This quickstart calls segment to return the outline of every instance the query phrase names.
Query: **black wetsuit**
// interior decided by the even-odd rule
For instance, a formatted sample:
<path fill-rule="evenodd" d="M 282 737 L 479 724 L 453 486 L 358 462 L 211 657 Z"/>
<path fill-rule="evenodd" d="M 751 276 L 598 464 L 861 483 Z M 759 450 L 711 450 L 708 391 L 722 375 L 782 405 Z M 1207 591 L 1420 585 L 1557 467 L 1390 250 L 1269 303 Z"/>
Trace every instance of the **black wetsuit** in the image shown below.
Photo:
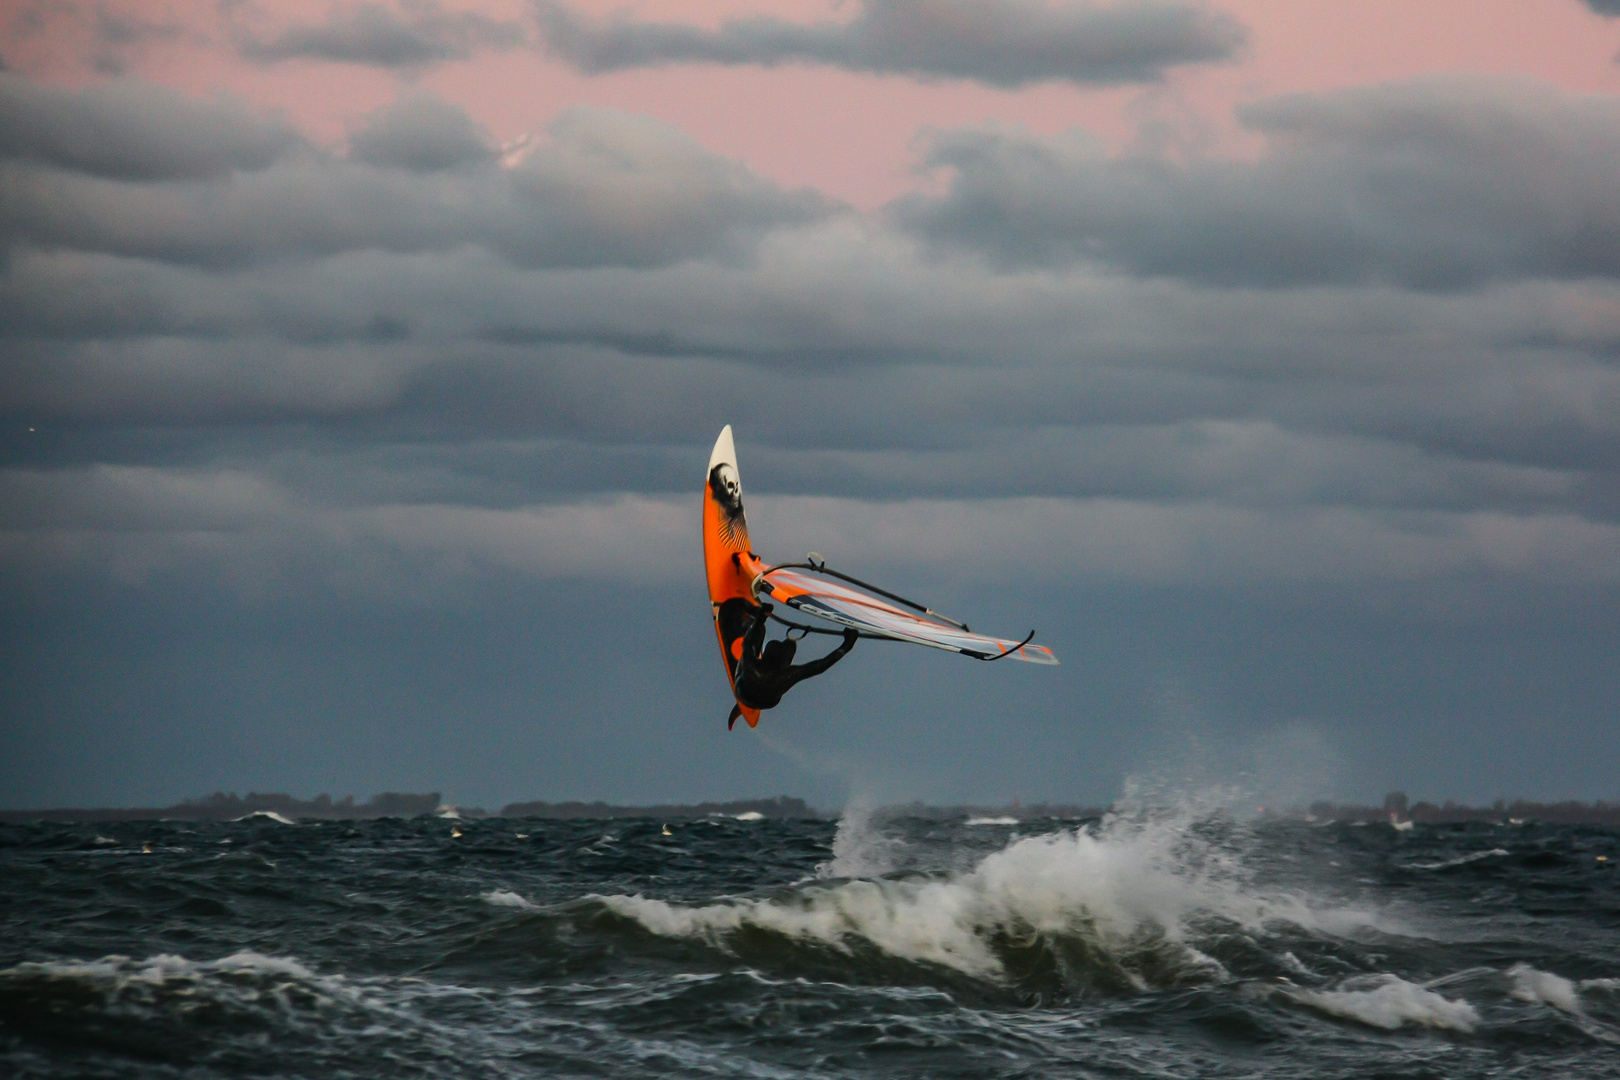
<path fill-rule="evenodd" d="M 822 673 L 839 661 L 852 649 L 859 635 L 854 629 L 845 629 L 841 646 L 820 659 L 801 665 L 792 665 L 797 643 L 790 640 L 763 642 L 768 629 L 767 607 L 734 600 L 721 606 L 721 625 L 729 646 L 739 631 L 742 639 L 741 657 L 733 661 L 734 689 L 739 702 L 751 708 L 766 709 L 775 707 L 787 691 L 799 681 Z"/>

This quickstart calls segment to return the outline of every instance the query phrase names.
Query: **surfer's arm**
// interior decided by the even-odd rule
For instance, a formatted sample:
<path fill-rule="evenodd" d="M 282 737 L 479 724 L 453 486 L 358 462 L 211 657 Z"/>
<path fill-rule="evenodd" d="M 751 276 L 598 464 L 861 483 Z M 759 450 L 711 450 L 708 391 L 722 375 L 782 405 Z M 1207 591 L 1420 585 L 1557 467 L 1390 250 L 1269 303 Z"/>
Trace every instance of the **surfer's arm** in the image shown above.
<path fill-rule="evenodd" d="M 845 628 L 843 642 L 834 650 L 820 659 L 801 665 L 795 665 L 790 670 L 796 681 L 820 674 L 842 659 L 854 646 L 859 637 L 859 632 L 852 628 Z"/>

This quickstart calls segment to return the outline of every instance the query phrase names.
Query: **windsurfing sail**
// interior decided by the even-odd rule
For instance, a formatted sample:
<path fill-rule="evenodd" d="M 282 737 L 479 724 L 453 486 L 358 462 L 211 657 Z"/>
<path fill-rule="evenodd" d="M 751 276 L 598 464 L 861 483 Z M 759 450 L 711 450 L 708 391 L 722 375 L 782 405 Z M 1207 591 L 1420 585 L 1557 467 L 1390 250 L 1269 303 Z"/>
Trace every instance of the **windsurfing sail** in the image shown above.
<path fill-rule="evenodd" d="M 1009 658 L 1048 666 L 1059 663 L 1047 647 L 1031 644 L 1033 632 L 1021 642 L 976 634 L 966 626 L 887 591 L 832 570 L 813 555 L 808 563 L 771 565 L 752 552 L 731 428 L 725 427 L 713 447 L 704 482 L 702 529 L 707 583 L 717 642 L 736 703 L 727 725 L 742 717 L 750 727 L 757 725 L 762 709 L 746 704 L 738 689 L 739 670 L 745 670 L 745 638 L 759 612 L 758 602 L 768 598 L 805 615 L 857 630 L 862 635 L 922 645 L 990 661 Z M 769 617 L 789 624 L 792 633 L 838 633 L 828 629 L 791 623 L 772 611 Z"/>
<path fill-rule="evenodd" d="M 776 567 L 762 572 L 752 583 L 756 598 L 769 598 L 805 614 L 862 631 L 867 634 L 963 654 L 983 660 L 1011 659 L 1052 666 L 1059 663 L 1049 648 L 1024 641 L 1009 640 L 974 633 L 965 626 L 888 593 L 895 600 L 918 609 L 916 614 L 878 595 L 875 587 L 859 588 L 831 578 L 825 567 L 814 564 Z"/>

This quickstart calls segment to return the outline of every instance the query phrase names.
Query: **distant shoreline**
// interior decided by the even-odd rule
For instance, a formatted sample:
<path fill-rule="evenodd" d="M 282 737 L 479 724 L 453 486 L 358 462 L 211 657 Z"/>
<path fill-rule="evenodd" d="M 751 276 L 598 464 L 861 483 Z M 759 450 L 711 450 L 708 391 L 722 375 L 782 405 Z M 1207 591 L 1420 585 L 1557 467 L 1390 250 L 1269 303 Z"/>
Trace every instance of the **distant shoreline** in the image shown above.
<path fill-rule="evenodd" d="M 1382 806 L 1337 805 L 1322 801 L 1305 808 L 1291 808 L 1266 812 L 1266 816 L 1294 819 L 1325 821 L 1410 823 L 1432 825 L 1462 824 L 1471 822 L 1520 824 L 1534 822 L 1556 824 L 1582 824 L 1620 827 L 1620 804 L 1599 800 L 1591 804 L 1572 800 L 1553 803 L 1536 802 L 1522 799 L 1498 800 L 1489 807 L 1469 807 L 1449 801 L 1439 805 L 1421 800 L 1411 804 L 1405 794 L 1397 792 L 1387 796 Z"/>
<path fill-rule="evenodd" d="M 59 808 L 28 810 L 0 810 L 0 824 L 166 821 L 224 822 L 256 815 L 274 815 L 294 821 L 363 820 L 441 816 L 471 820 L 489 818 L 528 818 L 569 820 L 649 819 L 674 820 L 719 816 L 749 819 L 835 819 L 840 812 L 817 810 L 798 798 L 789 796 L 687 804 L 617 805 L 599 801 L 513 802 L 492 813 L 481 808 L 444 805 L 440 793 L 380 793 L 363 803 L 322 795 L 304 801 L 282 793 L 250 793 L 245 796 L 217 792 L 210 796 L 155 808 Z M 1382 807 L 1334 804 L 1322 801 L 1305 806 L 1257 808 L 1261 818 L 1276 820 L 1413 823 L 1439 826 L 1469 822 L 1583 824 L 1620 827 L 1620 803 L 1568 801 L 1553 803 L 1497 800 L 1491 807 L 1467 807 L 1449 801 L 1439 805 L 1423 801 L 1409 804 L 1403 794 L 1390 795 Z M 965 805 L 933 806 L 917 802 L 873 808 L 882 817 L 916 817 L 944 821 L 962 818 L 973 824 L 1008 824 L 1052 820 L 1100 819 L 1111 808 L 1058 804 L 1018 804 L 997 807 Z"/>

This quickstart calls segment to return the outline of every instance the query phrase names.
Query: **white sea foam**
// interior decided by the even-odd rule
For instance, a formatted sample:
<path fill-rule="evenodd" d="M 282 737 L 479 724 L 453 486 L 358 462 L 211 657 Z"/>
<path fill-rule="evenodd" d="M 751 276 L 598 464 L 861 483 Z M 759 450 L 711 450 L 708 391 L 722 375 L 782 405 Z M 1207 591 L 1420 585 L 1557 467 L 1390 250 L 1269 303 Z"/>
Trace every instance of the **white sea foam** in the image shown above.
<path fill-rule="evenodd" d="M 1002 826 L 1017 825 L 1021 823 L 1019 818 L 1008 816 L 1000 816 L 998 817 L 970 817 L 963 824 L 967 826 Z"/>
<path fill-rule="evenodd" d="M 1516 963 L 1505 972 L 1512 984 L 1511 994 L 1516 999 L 1528 1002 L 1541 1002 L 1567 1013 L 1581 1013 L 1581 1007 L 1576 985 L 1573 981 L 1555 974 L 1538 970 L 1524 963 Z"/>
<path fill-rule="evenodd" d="M 194 961 L 175 954 L 159 954 L 140 960 L 121 955 L 109 955 L 96 960 L 31 962 L 0 971 L 0 977 L 37 976 L 102 984 L 114 989 L 133 984 L 159 986 L 178 981 L 193 981 L 201 977 L 219 974 L 244 974 L 280 976 L 311 983 L 326 981 L 295 960 L 244 950 L 213 961 Z"/>
<path fill-rule="evenodd" d="M 1360 978 L 1348 982 L 1340 989 L 1323 991 L 1300 989 L 1286 991 L 1287 996 L 1320 1012 L 1388 1030 L 1412 1025 L 1466 1032 L 1472 1032 L 1481 1020 L 1477 1010 L 1466 1001 L 1448 999 L 1430 989 L 1389 974 Z"/>
<path fill-rule="evenodd" d="M 497 889 L 482 895 L 482 899 L 487 903 L 493 906 L 514 908 L 526 910 L 536 910 L 537 906 L 517 893 L 510 891 Z"/>
<path fill-rule="evenodd" d="M 943 965 L 982 979 L 1001 979 L 1006 973 L 993 944 L 1006 935 L 1084 936 L 1118 958 L 1143 945 L 1169 944 L 1184 971 L 1198 970 L 1203 978 L 1221 976 L 1220 966 L 1189 943 L 1193 921 L 1214 917 L 1258 933 L 1275 921 L 1327 932 L 1369 924 L 1369 917 L 1356 911 L 1315 910 L 1298 898 L 1254 892 L 1225 870 L 1222 857 L 1208 849 L 1188 851 L 1199 844 L 1182 821 L 1120 822 L 1019 840 L 984 858 L 972 869 L 931 879 L 869 879 L 874 857 L 886 854 L 868 820 L 858 817 L 848 830 L 842 822 L 828 876 L 857 878 L 843 882 L 805 885 L 789 895 L 764 899 L 729 899 L 695 907 L 637 895 L 598 898 L 608 907 L 660 935 L 703 938 L 723 948 L 730 934 L 749 927 L 841 950 L 871 946 L 898 958 Z"/>
<path fill-rule="evenodd" d="M 764 820 L 764 813 L 757 811 L 745 811 L 734 816 L 736 821 L 751 822 Z"/>

